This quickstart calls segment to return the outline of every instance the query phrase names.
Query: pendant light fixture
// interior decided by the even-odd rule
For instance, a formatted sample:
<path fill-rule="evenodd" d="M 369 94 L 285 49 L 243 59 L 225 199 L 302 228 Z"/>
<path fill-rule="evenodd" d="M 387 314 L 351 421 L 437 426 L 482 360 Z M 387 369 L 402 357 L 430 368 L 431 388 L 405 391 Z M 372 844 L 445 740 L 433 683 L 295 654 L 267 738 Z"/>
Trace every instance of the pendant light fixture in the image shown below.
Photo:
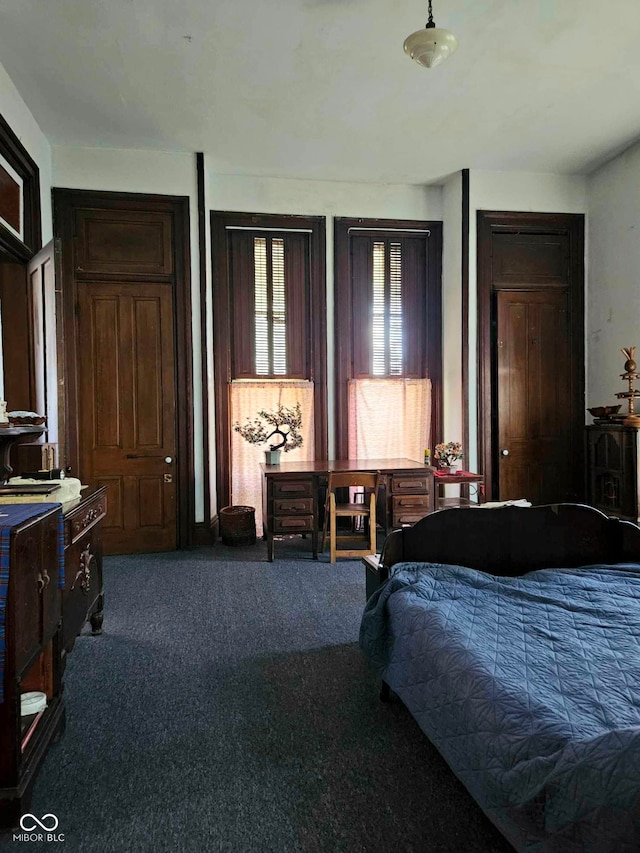
<path fill-rule="evenodd" d="M 458 42 L 455 36 L 449 30 L 437 28 L 433 20 L 432 5 L 432 0 L 428 1 L 428 21 L 425 28 L 417 31 L 408 36 L 404 43 L 404 51 L 412 59 L 422 66 L 428 68 L 435 67 L 443 62 L 456 50 Z"/>

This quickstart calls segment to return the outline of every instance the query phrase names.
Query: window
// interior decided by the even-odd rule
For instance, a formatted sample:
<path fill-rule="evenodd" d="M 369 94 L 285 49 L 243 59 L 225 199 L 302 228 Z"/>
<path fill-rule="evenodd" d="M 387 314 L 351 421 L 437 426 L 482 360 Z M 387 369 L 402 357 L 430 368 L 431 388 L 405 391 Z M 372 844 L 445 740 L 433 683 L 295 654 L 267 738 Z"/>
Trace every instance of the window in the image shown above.
<path fill-rule="evenodd" d="M 218 506 L 244 502 L 255 506 L 258 526 L 261 513 L 261 476 L 259 462 L 264 461 L 263 446 L 250 445 L 233 431 L 233 423 L 255 417 L 258 409 L 300 403 L 303 408 L 303 446 L 287 454 L 285 460 L 327 458 L 325 288 L 324 261 L 324 217 L 294 217 L 256 214 L 212 213 L 214 336 Z"/>
<path fill-rule="evenodd" d="M 337 395 L 336 455 L 340 457 L 366 456 L 423 458 L 424 447 L 440 434 L 441 355 L 440 300 L 441 223 L 336 219 L 336 369 Z"/>
<path fill-rule="evenodd" d="M 273 233 L 256 230 L 230 230 L 228 237 L 231 266 L 230 285 L 233 320 L 233 358 L 231 366 L 231 379 L 288 377 L 298 379 L 309 378 L 308 332 L 310 316 L 309 238 L 307 234 L 292 232 Z"/>

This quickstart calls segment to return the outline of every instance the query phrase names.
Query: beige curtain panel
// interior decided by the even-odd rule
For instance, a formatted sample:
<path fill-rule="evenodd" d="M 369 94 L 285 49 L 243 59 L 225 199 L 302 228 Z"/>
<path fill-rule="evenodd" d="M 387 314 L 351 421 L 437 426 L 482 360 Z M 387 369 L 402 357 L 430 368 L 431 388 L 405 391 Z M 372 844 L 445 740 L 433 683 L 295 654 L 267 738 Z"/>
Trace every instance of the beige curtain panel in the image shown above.
<path fill-rule="evenodd" d="M 393 379 L 381 378 L 354 380 L 349 381 L 349 458 L 362 459 L 406 458 L 421 462 L 424 458 L 424 449 L 430 446 L 431 396 L 431 381 L 427 379 Z"/>
<path fill-rule="evenodd" d="M 282 454 L 281 462 L 305 461 L 314 459 L 314 434 L 313 411 L 314 390 L 313 382 L 297 380 L 238 380 L 230 384 L 230 410 L 232 426 L 238 421 L 243 425 L 248 418 L 253 419 L 260 410 L 275 410 L 279 405 L 290 407 L 301 404 L 303 446 Z M 236 432 L 232 430 L 231 447 L 231 501 L 233 505 L 255 506 L 255 516 L 258 535 L 262 536 L 262 479 L 259 465 L 265 461 L 264 451 L 269 449 L 268 445 L 254 445 L 247 442 Z"/>

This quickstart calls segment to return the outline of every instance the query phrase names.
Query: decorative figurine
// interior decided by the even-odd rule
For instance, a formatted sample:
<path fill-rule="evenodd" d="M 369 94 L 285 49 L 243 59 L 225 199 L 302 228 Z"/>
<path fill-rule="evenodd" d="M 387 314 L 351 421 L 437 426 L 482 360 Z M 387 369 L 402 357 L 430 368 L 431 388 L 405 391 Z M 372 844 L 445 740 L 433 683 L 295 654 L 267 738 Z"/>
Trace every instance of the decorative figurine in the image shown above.
<path fill-rule="evenodd" d="M 629 426 L 640 427 L 640 415 L 635 414 L 635 408 L 634 401 L 636 397 L 640 397 L 640 390 L 634 389 L 634 384 L 640 377 L 640 373 L 637 372 L 637 364 L 634 357 L 636 348 L 637 347 L 633 346 L 620 349 L 626 359 L 624 367 L 626 372 L 621 374 L 620 378 L 628 382 L 628 391 L 615 393 L 618 399 L 628 399 L 628 415 L 621 421 L 624 425 Z"/>
<path fill-rule="evenodd" d="M 0 400 L 0 428 L 4 428 L 9 427 L 10 423 L 7 413 L 7 404 L 4 400 Z"/>

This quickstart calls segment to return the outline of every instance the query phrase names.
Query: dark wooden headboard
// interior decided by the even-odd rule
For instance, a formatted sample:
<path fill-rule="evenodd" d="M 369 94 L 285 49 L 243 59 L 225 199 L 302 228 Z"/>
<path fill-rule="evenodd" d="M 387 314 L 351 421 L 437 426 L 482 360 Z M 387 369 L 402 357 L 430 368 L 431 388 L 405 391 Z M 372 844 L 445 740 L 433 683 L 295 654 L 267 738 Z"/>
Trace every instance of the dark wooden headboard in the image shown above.
<path fill-rule="evenodd" d="M 437 562 L 465 566 L 498 575 L 515 576 L 537 569 L 554 567 L 559 568 L 601 563 L 640 562 L 640 528 L 631 522 L 610 518 L 594 508 L 578 504 L 558 504 L 530 507 L 509 506 L 491 509 L 467 507 L 441 510 L 427 516 L 414 525 L 392 532 L 385 541 L 381 562 L 380 581 L 386 579 L 390 567 L 401 561 Z"/>

